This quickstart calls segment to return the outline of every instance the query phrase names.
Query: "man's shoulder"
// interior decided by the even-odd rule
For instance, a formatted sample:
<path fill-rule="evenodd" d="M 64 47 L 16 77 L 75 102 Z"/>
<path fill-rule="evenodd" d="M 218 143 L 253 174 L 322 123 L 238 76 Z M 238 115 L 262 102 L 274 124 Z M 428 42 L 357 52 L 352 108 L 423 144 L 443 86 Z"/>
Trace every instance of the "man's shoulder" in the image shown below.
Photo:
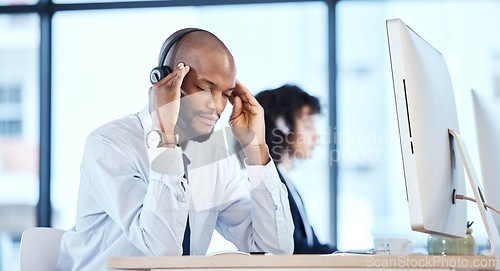
<path fill-rule="evenodd" d="M 145 141 L 141 122 L 137 115 L 132 114 L 123 118 L 111 121 L 99 127 L 90 133 L 86 139 L 84 148 L 85 156 L 92 157 L 98 156 L 101 157 L 107 157 L 113 159 L 125 159 L 122 161 L 139 161 L 147 156 Z"/>
<path fill-rule="evenodd" d="M 91 132 L 88 138 L 115 140 L 120 139 L 133 139 L 133 138 L 143 134 L 142 124 L 137 114 L 131 114 L 122 118 L 111 121 L 102 125 Z"/>

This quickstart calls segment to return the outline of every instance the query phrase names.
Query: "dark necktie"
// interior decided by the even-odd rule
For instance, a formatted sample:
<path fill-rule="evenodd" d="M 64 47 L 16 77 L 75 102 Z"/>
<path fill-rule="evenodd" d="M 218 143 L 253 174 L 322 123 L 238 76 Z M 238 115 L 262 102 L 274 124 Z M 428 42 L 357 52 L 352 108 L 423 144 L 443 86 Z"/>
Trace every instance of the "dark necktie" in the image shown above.
<path fill-rule="evenodd" d="M 182 244 L 183 251 L 182 255 L 190 255 L 190 230 L 189 219 L 189 215 L 188 213 L 187 221 Z M 186 155 L 184 154 L 182 154 L 184 167 L 185 172 L 184 177 L 187 181 L 188 175 L 187 166 L 190 162 Z"/>
<path fill-rule="evenodd" d="M 183 254 L 181 255 L 190 255 L 190 232 L 189 217 L 188 217 L 185 230 L 184 237 L 182 245 L 183 249 Z"/>

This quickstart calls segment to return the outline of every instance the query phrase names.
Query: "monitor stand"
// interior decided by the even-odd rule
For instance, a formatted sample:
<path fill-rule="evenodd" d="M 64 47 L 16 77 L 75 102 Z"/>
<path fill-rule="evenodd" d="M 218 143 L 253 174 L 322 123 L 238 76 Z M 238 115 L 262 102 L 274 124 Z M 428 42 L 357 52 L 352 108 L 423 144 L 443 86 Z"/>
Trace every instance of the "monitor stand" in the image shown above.
<path fill-rule="evenodd" d="M 500 237 L 493 219 L 490 209 L 485 207 L 484 203 L 485 201 L 483 195 L 482 190 L 466 147 L 465 143 L 459 134 L 449 128 L 449 133 L 453 136 L 459 151 L 465 169 L 468 177 L 469 183 L 472 189 L 485 229 L 487 233 L 490 244 L 490 250 L 488 256 L 500 256 Z"/>

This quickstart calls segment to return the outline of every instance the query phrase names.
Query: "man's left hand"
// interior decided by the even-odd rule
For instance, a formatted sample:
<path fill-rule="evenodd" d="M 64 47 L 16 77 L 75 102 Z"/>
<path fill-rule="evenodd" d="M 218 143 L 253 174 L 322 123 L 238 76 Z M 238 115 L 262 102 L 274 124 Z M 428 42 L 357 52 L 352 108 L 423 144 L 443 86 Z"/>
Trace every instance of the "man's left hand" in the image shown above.
<path fill-rule="evenodd" d="M 269 163 L 269 152 L 265 140 L 265 131 L 264 110 L 255 97 L 251 94 L 249 90 L 238 81 L 236 81 L 236 85 L 231 97 L 229 99 L 233 106 L 233 110 L 229 121 L 234 135 L 241 145 L 247 157 L 248 163 L 254 165 L 259 164 L 261 165 Z"/>

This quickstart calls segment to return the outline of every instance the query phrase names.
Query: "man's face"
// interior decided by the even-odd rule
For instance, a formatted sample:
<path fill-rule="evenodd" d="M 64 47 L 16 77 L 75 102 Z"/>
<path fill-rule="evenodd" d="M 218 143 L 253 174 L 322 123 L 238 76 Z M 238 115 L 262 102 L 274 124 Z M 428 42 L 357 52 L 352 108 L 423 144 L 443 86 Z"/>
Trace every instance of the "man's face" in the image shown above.
<path fill-rule="evenodd" d="M 184 63 L 190 67 L 190 71 L 184 78 L 181 88 L 184 94 L 181 99 L 181 103 L 177 127 L 179 127 L 188 139 L 198 141 L 205 141 L 213 131 L 214 126 L 219 118 L 227 103 L 228 98 L 232 93 L 235 86 L 236 78 L 236 73 L 233 60 L 229 56 L 213 54 L 205 54 L 198 56 L 191 56 Z"/>

